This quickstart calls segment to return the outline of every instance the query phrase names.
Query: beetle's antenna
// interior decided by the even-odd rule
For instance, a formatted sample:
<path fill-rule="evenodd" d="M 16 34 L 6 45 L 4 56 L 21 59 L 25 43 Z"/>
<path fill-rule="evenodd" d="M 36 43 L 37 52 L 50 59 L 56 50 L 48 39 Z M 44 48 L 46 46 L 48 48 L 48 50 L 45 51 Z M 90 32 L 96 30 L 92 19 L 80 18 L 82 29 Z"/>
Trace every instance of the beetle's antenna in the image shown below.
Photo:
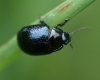
<path fill-rule="evenodd" d="M 79 31 L 84 30 L 88 30 L 90 28 L 87 27 L 83 27 L 85 28 L 81 28 L 74 31 L 68 34 L 71 35 Z"/>
<path fill-rule="evenodd" d="M 83 30 L 88 30 L 90 28 L 87 27 L 83 27 L 85 28 L 81 28 L 74 31 L 68 34 L 71 35 L 72 35 L 77 32 Z M 70 47 L 73 49 L 74 49 L 71 42 L 69 42 Z"/>
<path fill-rule="evenodd" d="M 74 49 L 72 43 L 69 43 L 70 47 L 73 49 Z"/>

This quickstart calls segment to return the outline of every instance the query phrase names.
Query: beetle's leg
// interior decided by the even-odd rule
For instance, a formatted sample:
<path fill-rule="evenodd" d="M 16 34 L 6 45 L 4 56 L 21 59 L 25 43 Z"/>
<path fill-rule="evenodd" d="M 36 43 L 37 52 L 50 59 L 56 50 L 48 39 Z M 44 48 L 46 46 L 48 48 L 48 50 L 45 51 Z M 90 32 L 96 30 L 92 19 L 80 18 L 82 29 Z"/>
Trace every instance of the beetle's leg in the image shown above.
<path fill-rule="evenodd" d="M 58 23 L 56 27 L 60 26 L 60 27 L 64 26 L 67 21 L 68 23 L 68 19 L 65 19 L 63 23 L 59 24 Z"/>
<path fill-rule="evenodd" d="M 60 47 L 52 51 L 55 52 L 61 50 L 63 47 L 63 46 Z"/>
<path fill-rule="evenodd" d="M 41 15 L 40 17 L 40 23 L 46 25 L 47 25 L 43 20 Z"/>

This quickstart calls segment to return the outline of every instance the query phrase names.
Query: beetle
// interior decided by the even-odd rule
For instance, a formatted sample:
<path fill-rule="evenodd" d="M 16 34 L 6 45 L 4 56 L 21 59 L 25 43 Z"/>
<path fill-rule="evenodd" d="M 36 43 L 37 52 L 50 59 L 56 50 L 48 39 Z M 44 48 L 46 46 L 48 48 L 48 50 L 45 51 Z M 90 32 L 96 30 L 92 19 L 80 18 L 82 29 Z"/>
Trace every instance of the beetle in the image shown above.
<path fill-rule="evenodd" d="M 50 33 L 49 27 L 43 20 L 40 16 L 40 24 L 32 25 L 31 25 L 24 27 L 18 32 L 17 37 L 17 41 L 19 46 L 22 51 L 28 54 L 33 55 L 46 55 L 51 53 L 54 52 L 61 50 L 63 47 L 63 45 L 67 45 L 68 43 L 73 49 L 73 46 L 71 44 L 71 36 L 69 36 L 76 32 L 80 30 L 86 29 L 88 28 L 81 28 L 77 30 L 76 30 L 69 34 L 68 32 L 65 32 L 61 29 L 57 27 L 60 26 L 60 27 L 64 26 L 67 21 L 68 23 L 68 19 L 66 19 L 63 23 L 59 24 L 58 24 L 52 28 L 51 32 Z"/>

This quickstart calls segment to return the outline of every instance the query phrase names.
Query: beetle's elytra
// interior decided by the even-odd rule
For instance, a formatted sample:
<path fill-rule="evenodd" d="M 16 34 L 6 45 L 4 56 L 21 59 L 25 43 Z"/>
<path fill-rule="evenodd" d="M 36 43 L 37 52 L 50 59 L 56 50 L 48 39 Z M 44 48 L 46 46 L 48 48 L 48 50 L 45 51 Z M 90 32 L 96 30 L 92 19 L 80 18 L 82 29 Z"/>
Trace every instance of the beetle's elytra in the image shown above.
<path fill-rule="evenodd" d="M 73 34 L 73 33 L 78 31 L 82 29 L 88 29 L 86 28 L 82 28 L 75 31 L 69 34 L 68 32 L 62 32 L 64 31 L 57 27 L 59 26 L 63 26 L 68 20 L 67 18 L 62 24 L 58 24 L 54 27 L 52 29 L 50 33 L 49 26 L 41 19 L 43 18 L 40 18 L 40 22 L 41 24 L 32 25 L 24 27 L 18 32 L 17 37 L 18 44 L 22 51 L 28 54 L 35 55 L 44 55 L 49 54 L 53 52 L 57 51 L 63 48 L 63 45 L 71 44 L 70 45 L 72 48 L 71 42 L 70 44 L 71 39 L 70 35 Z"/>

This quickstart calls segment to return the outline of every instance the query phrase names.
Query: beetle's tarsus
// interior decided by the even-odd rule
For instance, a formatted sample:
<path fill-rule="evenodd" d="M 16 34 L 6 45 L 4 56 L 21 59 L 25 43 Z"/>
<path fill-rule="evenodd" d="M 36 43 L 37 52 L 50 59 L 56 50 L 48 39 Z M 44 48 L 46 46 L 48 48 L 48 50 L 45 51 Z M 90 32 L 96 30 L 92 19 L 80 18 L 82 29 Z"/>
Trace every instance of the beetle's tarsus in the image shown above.
<path fill-rule="evenodd" d="M 39 18 L 41 24 L 43 24 L 47 25 L 43 20 L 42 16 L 40 16 L 40 20 Z"/>
<path fill-rule="evenodd" d="M 64 26 L 67 21 L 68 23 L 68 19 L 65 19 L 63 23 L 59 24 L 58 23 L 56 27 L 60 26 L 60 27 Z"/>

